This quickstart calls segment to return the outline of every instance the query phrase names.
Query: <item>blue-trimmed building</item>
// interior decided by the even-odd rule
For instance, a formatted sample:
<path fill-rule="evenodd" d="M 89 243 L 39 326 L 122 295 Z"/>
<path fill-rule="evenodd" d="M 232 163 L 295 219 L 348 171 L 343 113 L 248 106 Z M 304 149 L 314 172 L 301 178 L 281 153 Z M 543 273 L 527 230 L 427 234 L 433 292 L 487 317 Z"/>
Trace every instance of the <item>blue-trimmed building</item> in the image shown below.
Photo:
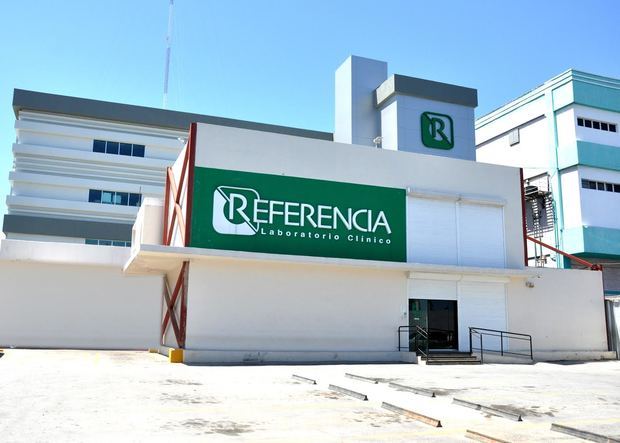
<path fill-rule="evenodd" d="M 620 295 L 620 80 L 591 74 L 570 69 L 476 121 L 477 161 L 524 167 L 526 216 L 528 234 L 569 253 L 603 265 L 605 292 L 611 297 Z M 548 250 L 535 249 L 533 243 L 529 248 L 529 259 L 540 265 L 564 267 L 577 266 Z"/>

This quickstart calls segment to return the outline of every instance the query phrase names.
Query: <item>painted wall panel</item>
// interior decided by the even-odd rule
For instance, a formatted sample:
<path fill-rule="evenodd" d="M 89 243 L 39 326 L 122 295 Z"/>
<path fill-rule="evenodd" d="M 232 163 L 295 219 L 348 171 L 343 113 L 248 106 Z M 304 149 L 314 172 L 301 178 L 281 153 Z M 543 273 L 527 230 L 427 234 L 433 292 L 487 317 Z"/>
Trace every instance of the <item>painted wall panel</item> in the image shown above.
<path fill-rule="evenodd" d="M 508 330 L 532 335 L 534 349 L 540 351 L 555 351 L 574 350 L 603 351 L 607 350 L 603 298 L 602 273 L 597 271 L 537 268 L 537 277 L 529 279 L 535 286 L 531 288 L 526 287 L 523 280 L 513 280 L 507 286 Z M 516 341 L 512 346 L 517 346 Z"/>
<path fill-rule="evenodd" d="M 620 112 L 615 112 L 598 109 L 580 105 L 572 106 L 574 118 L 573 122 L 575 129 L 576 139 L 579 140 L 595 143 L 620 147 Z M 583 126 L 577 126 L 577 118 L 580 117 L 590 119 L 602 122 L 613 123 L 617 124 L 617 132 L 612 132 L 599 130 Z M 620 157 L 620 148 L 618 154 Z"/>
<path fill-rule="evenodd" d="M 530 171 L 524 178 L 546 172 L 554 160 L 549 144 L 551 136 L 548 127 L 547 121 L 543 118 L 539 118 L 519 125 L 514 121 L 512 126 L 504 132 L 496 135 L 496 137 L 477 146 L 476 159 L 480 162 L 518 167 L 522 167 Z M 519 143 L 512 146 L 509 143 L 509 133 L 517 127 L 519 131 Z"/>
<path fill-rule="evenodd" d="M 505 259 L 503 217 L 503 211 L 501 207 L 467 204 L 460 203 L 458 214 L 458 238 L 459 264 L 465 266 L 496 267 L 505 267 Z"/>
<path fill-rule="evenodd" d="M 475 145 L 473 129 L 474 121 L 474 109 L 459 105 L 428 100 L 417 97 L 397 95 L 395 100 L 397 104 L 397 113 L 398 149 L 404 151 L 430 155 L 451 157 L 471 160 L 475 160 Z M 450 116 L 453 124 L 452 128 L 454 147 L 448 150 L 429 148 L 422 143 L 421 115 L 426 112 L 444 114 Z M 381 130 L 385 133 L 391 126 Z"/>
<path fill-rule="evenodd" d="M 460 282 L 458 288 L 458 312 L 459 334 L 459 351 L 469 351 L 469 327 L 475 327 L 499 330 L 506 330 L 506 300 L 505 287 L 504 283 L 470 282 Z M 500 350 L 500 344 L 497 337 L 483 337 L 483 344 L 485 348 Z"/>
<path fill-rule="evenodd" d="M 438 200 L 409 197 L 407 201 L 407 258 L 409 262 L 457 265 L 458 261 L 457 252 L 457 236 L 456 207 L 454 201 Z"/>
<path fill-rule="evenodd" d="M 160 303 L 162 290 L 162 279 L 158 276 L 124 276 L 120 267 L 89 266 L 0 261 L 0 279 L 3 283 L 3 289 L 0 293 L 0 346 L 107 349 L 144 349 L 157 346 L 159 342 Z"/>
<path fill-rule="evenodd" d="M 409 279 L 408 290 L 408 298 L 411 299 L 448 300 L 457 300 L 457 281 L 428 280 L 415 278 Z"/>
<path fill-rule="evenodd" d="M 620 229 L 620 193 L 587 189 L 583 189 L 579 180 L 580 193 L 581 197 L 581 208 L 582 224 L 586 226 L 592 226 L 617 229 Z M 603 182 L 605 183 L 620 184 L 620 172 L 587 167 L 579 167 L 579 179 L 584 179 Z"/>
<path fill-rule="evenodd" d="M 373 270 L 361 270 L 309 265 L 279 264 L 264 262 L 211 260 L 207 263 L 195 262 L 190 265 L 187 331 L 187 348 L 218 350 L 327 351 L 391 351 L 397 349 L 397 327 L 406 323 L 406 279 L 402 273 Z"/>

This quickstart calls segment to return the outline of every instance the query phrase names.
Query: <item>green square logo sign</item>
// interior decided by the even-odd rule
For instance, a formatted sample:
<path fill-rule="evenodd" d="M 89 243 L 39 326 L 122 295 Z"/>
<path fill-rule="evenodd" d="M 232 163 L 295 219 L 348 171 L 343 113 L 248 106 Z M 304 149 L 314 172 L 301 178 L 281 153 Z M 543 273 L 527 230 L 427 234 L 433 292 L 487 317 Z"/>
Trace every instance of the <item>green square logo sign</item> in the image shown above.
<path fill-rule="evenodd" d="M 448 150 L 454 148 L 454 139 L 453 122 L 450 116 L 443 114 L 428 112 L 421 113 L 421 129 L 422 141 L 424 145 L 429 148 L 442 149 Z"/>

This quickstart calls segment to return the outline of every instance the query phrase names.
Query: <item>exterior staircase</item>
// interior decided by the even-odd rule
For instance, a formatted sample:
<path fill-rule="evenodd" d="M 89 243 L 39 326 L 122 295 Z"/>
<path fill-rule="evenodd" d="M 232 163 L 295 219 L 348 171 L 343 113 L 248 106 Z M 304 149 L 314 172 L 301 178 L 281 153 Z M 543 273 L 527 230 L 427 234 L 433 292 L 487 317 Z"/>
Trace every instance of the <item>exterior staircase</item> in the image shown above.
<path fill-rule="evenodd" d="M 467 352 L 430 352 L 427 357 L 424 356 L 420 357 L 419 363 L 429 365 L 474 365 L 481 364 L 480 358 Z"/>

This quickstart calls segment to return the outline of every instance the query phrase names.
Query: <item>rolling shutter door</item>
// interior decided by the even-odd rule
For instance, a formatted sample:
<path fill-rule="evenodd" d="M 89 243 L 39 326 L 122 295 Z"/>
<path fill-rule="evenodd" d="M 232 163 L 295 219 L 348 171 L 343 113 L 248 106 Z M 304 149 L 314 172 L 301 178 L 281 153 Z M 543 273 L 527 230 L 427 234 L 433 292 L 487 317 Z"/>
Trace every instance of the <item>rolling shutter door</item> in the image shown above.
<path fill-rule="evenodd" d="M 463 266 L 490 267 L 505 267 L 505 262 L 503 218 L 503 208 L 496 206 L 459 203 L 459 263 Z"/>
<path fill-rule="evenodd" d="M 457 265 L 457 240 L 456 209 L 454 201 L 438 200 L 409 197 L 407 207 L 407 250 L 409 262 L 436 264 L 444 264 Z"/>

